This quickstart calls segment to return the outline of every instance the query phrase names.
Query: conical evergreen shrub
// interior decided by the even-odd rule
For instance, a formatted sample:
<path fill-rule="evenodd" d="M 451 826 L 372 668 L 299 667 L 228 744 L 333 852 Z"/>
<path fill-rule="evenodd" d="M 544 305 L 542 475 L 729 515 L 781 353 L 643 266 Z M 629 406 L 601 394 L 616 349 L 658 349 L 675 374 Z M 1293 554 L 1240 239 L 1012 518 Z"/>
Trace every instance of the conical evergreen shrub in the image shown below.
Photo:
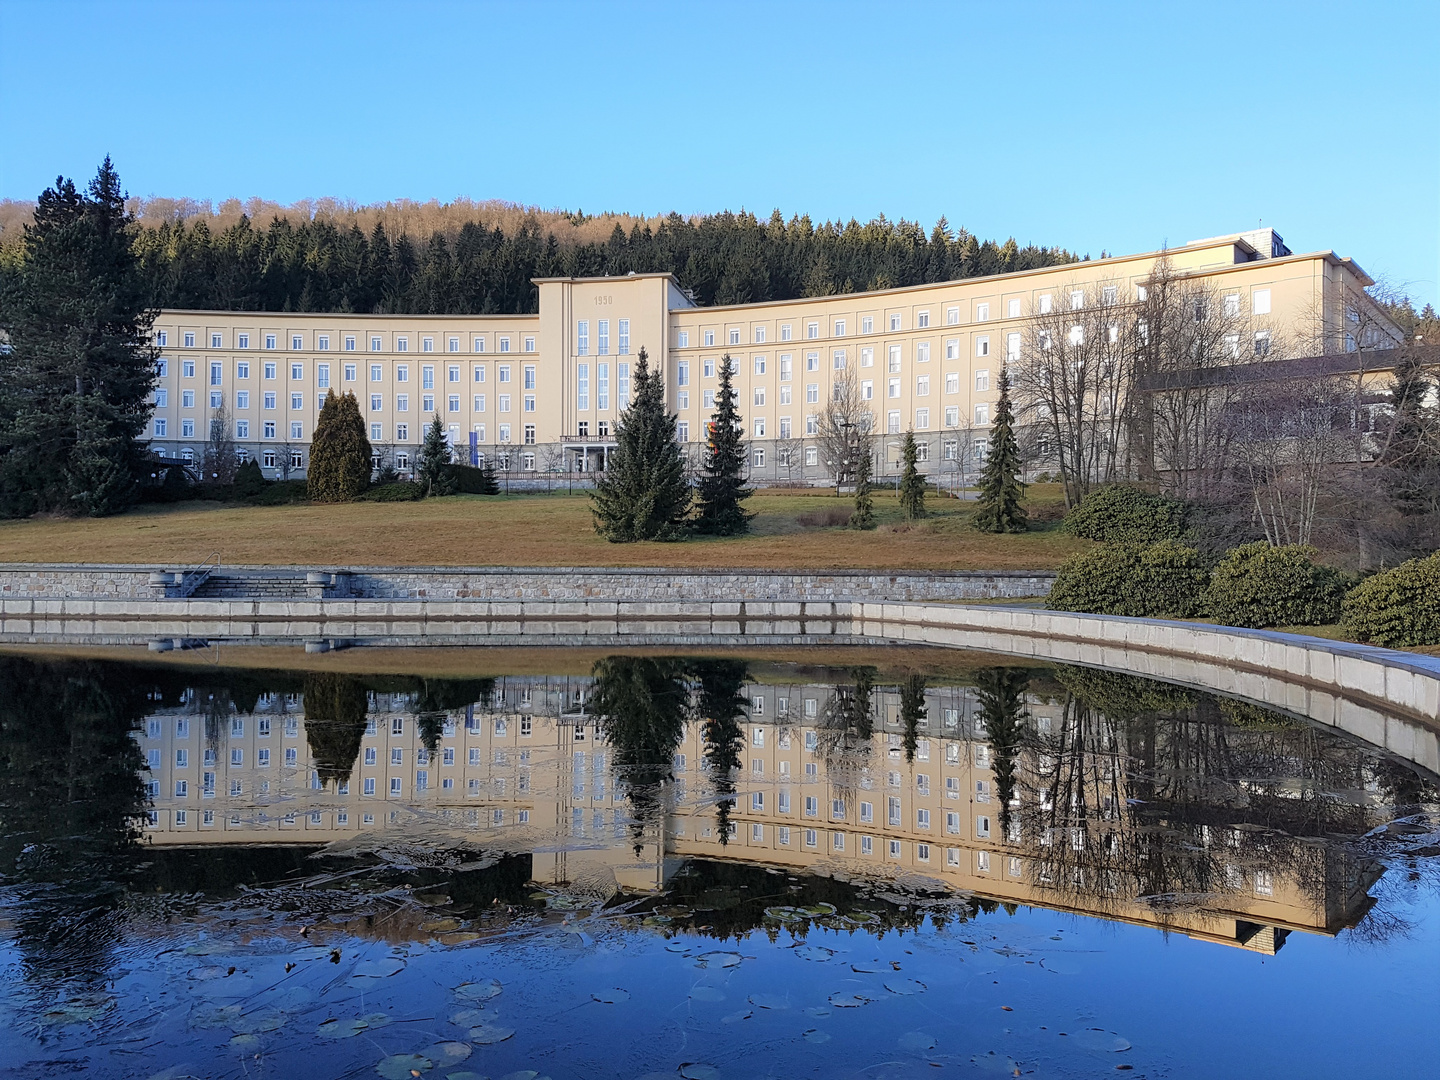
<path fill-rule="evenodd" d="M 372 451 L 358 404 L 352 392 L 337 396 L 332 389 L 327 395 L 318 418 L 310 453 L 310 465 L 307 476 L 307 495 L 314 502 L 344 502 L 353 500 L 365 491 L 370 484 Z"/>
<path fill-rule="evenodd" d="M 714 412 L 709 426 L 707 447 L 697 495 L 699 510 L 695 525 L 696 531 L 707 535 L 728 536 L 747 532 L 752 515 L 740 504 L 754 492 L 745 486 L 746 451 L 743 439 L 743 425 L 738 411 L 730 357 L 727 353 L 722 359 Z"/>
<path fill-rule="evenodd" d="M 451 449 L 446 437 L 446 431 L 438 412 L 433 415 L 431 424 L 427 428 L 418 463 L 417 478 L 426 496 L 440 496 L 453 494 L 455 484 L 448 468 L 451 462 Z"/>
<path fill-rule="evenodd" d="M 692 493 L 676 436 L 676 418 L 665 407 L 663 373 L 650 371 L 646 351 L 641 348 L 635 369 L 632 401 L 620 417 L 609 467 L 591 494 L 595 530 L 611 542 L 631 542 L 639 540 L 675 540 L 684 537 Z"/>
<path fill-rule="evenodd" d="M 1028 530 L 1028 516 L 1022 504 L 1025 485 L 1020 480 L 1021 462 L 1017 440 L 1014 431 L 1014 416 L 1010 398 L 1008 375 L 1002 370 L 1000 377 L 1000 394 L 991 435 L 990 451 L 981 474 L 979 499 L 972 522 L 977 530 L 993 533 L 1020 533 Z"/>
<path fill-rule="evenodd" d="M 899 491 L 899 502 L 907 520 L 914 521 L 926 515 L 925 503 L 926 481 L 918 469 L 918 450 L 913 431 L 906 431 L 903 447 L 904 468 Z"/>

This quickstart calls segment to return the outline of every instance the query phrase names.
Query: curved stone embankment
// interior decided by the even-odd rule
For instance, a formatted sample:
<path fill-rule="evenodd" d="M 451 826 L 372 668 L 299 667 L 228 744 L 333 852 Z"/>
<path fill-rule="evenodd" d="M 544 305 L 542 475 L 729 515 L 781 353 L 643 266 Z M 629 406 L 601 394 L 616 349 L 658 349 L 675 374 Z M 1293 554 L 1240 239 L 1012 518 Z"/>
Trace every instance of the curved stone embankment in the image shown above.
<path fill-rule="evenodd" d="M 399 645 L 750 647 L 775 645 L 914 644 L 994 652 L 1036 661 L 1074 663 L 1133 673 L 1244 698 L 1350 732 L 1440 774 L 1440 658 L 1274 632 L 1000 606 L 813 600 L 569 601 L 535 600 L 116 600 L 74 598 L 50 600 L 4 600 L 0 640 L 11 643 L 144 644 L 161 649 L 201 641 L 297 644 L 323 649 L 350 644 Z"/>
<path fill-rule="evenodd" d="M 1126 672 L 1253 701 L 1346 731 L 1434 773 L 1440 773 L 1440 659 L 1413 653 L 1284 633 L 1180 622 L 1014 608 L 913 604 L 856 604 L 853 633 L 890 642 L 992 651 L 1048 662 L 1072 663 Z"/>

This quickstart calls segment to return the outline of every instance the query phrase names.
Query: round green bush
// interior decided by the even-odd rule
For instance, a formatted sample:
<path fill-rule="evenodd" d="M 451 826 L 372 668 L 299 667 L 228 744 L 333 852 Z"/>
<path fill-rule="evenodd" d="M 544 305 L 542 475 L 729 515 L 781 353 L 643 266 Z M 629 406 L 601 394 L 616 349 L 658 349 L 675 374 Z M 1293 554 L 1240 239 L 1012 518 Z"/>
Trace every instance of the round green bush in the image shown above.
<path fill-rule="evenodd" d="M 1336 569 L 1315 563 L 1316 549 L 1297 545 L 1274 547 L 1263 541 L 1234 547 L 1212 571 L 1206 604 L 1209 615 L 1225 625 L 1252 628 L 1319 625 L 1338 622 L 1345 588 L 1344 576 Z"/>
<path fill-rule="evenodd" d="M 1198 552 L 1171 539 L 1150 545 L 1111 544 L 1072 556 L 1061 567 L 1047 599 L 1047 606 L 1053 610 L 1158 618 L 1191 618 L 1199 614 L 1207 580 L 1206 569 Z"/>
<path fill-rule="evenodd" d="M 1127 485 L 1113 484 L 1092 490 L 1064 519 L 1063 528 L 1076 536 L 1101 542 L 1143 545 L 1181 539 L 1185 531 L 1186 506 L 1183 502 Z"/>
<path fill-rule="evenodd" d="M 1440 551 L 1428 557 L 1409 560 L 1390 570 L 1373 575 L 1352 588 L 1344 599 L 1341 622 L 1345 630 L 1360 640 L 1388 647 L 1414 647 L 1440 644 Z"/>

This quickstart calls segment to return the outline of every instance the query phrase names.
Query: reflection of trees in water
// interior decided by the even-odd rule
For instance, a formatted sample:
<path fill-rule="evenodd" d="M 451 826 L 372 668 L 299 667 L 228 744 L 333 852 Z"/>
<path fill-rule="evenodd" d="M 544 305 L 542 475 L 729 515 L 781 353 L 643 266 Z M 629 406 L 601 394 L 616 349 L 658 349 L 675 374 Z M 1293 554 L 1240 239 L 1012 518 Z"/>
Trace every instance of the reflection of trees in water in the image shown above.
<path fill-rule="evenodd" d="M 635 820 L 632 828 L 637 854 L 646 828 L 666 813 L 664 783 L 673 779 L 673 759 L 686 725 L 689 696 L 684 661 L 674 658 L 617 656 L 597 660 L 593 670 L 594 681 L 589 706 L 612 753 L 612 768 L 616 783 L 625 793 Z"/>
<path fill-rule="evenodd" d="M 347 781 L 359 756 L 367 725 L 368 697 L 362 681 L 355 676 L 335 673 L 315 673 L 304 676 L 305 735 L 322 785 L 333 782 L 338 785 Z"/>
<path fill-rule="evenodd" d="M 817 725 L 817 746 L 825 764 L 827 778 L 834 791 L 847 801 L 859 788 L 872 759 L 874 728 L 873 693 L 875 670 L 870 667 L 856 667 L 851 670 L 853 685 L 836 685 Z"/>
<path fill-rule="evenodd" d="M 701 721 L 707 771 L 717 796 L 716 815 L 719 842 L 723 845 L 728 844 L 731 814 L 735 805 L 736 774 L 740 767 L 744 735 L 741 723 L 748 715 L 748 702 L 742 691 L 748 676 L 748 668 L 744 660 L 693 660 L 690 668 L 696 684 L 695 715 Z"/>
<path fill-rule="evenodd" d="M 0 864 L 15 901 L 14 927 L 27 978 L 52 991 L 98 991 L 109 976 L 109 955 L 121 932 L 124 894 L 142 866 L 137 819 L 145 807 L 141 754 L 131 733 L 154 702 L 154 688 L 131 669 L 89 660 L 45 662 L 0 656 Z"/>
<path fill-rule="evenodd" d="M 976 675 L 978 717 L 990 744 L 1002 835 L 1009 832 L 1013 799 L 1015 795 L 1017 758 L 1024 741 L 1024 694 L 1031 675 L 1025 668 L 996 667 L 980 670 Z"/>
<path fill-rule="evenodd" d="M 1259 872 L 1270 882 L 1290 882 L 1317 907 L 1362 890 L 1372 877 L 1369 868 L 1333 837 L 1362 835 L 1372 816 L 1359 798 L 1335 798 L 1334 793 L 1363 791 L 1371 756 L 1352 743 L 1257 706 L 1244 707 L 1126 675 L 1080 668 L 1059 668 L 1055 674 L 1059 712 L 1050 730 L 1037 732 L 1020 768 L 1022 848 L 1031 858 L 1034 883 L 1094 909 L 1138 899 L 1159 914 L 1188 910 L 1227 894 L 1250 896 Z"/>
<path fill-rule="evenodd" d="M 414 704 L 417 728 L 423 745 L 430 755 L 436 753 L 450 712 L 467 707 L 477 702 L 492 699 L 495 683 L 494 678 L 476 679 L 443 679 L 421 678 Z"/>
<path fill-rule="evenodd" d="M 918 731 L 920 722 L 927 717 L 924 694 L 926 686 L 925 675 L 918 673 L 913 673 L 906 676 L 899 686 L 900 706 L 900 718 L 903 728 L 903 738 L 902 743 L 907 764 L 913 764 L 918 744 Z"/>

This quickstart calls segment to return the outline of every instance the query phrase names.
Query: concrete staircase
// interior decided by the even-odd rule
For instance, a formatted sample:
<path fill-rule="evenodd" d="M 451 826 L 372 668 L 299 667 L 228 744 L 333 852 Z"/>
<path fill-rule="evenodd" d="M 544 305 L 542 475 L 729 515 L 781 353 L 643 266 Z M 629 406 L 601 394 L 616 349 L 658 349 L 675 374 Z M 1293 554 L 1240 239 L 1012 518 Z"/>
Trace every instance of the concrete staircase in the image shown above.
<path fill-rule="evenodd" d="M 212 572 L 191 594 L 195 599 L 304 599 L 311 595 L 305 572 L 235 570 L 229 569 Z"/>

